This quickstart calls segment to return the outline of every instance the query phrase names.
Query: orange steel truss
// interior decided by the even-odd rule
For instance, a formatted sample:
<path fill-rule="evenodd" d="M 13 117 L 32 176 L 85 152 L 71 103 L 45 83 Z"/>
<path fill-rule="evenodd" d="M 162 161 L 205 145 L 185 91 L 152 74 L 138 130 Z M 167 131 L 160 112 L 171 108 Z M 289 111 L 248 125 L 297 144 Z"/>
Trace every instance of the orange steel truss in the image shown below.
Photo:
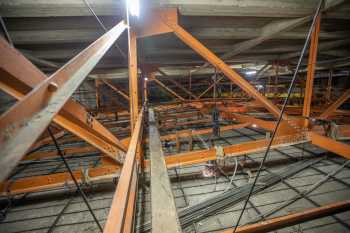
<path fill-rule="evenodd" d="M 1 131 L 0 140 L 0 167 L 2 171 L 0 174 L 0 180 L 4 180 L 7 176 L 50 123 L 55 116 L 68 100 L 72 94 L 102 57 L 118 38 L 126 28 L 126 24 L 122 21 L 88 47 L 48 78 L 43 80 L 10 109 L 0 117 L 0 127 Z M 0 58 L 0 63 L 4 72 L 14 66 L 18 66 L 17 61 L 11 60 L 2 52 Z M 0 48 L 3 52 L 11 49 L 5 43 L 1 43 L 2 47 Z M 122 162 L 114 150 L 113 157 L 117 161 Z M 107 145 L 103 150 L 110 151 L 111 145 Z M 5 79 L 9 81 L 12 76 L 7 75 Z M 119 144 L 120 148 L 124 149 L 123 145 Z M 67 121 L 64 117 L 61 121 Z M 78 129 L 73 130 L 78 132 Z M 69 124 L 69 122 L 64 123 Z"/>
<path fill-rule="evenodd" d="M 104 229 L 105 233 L 132 232 L 135 202 L 137 193 L 138 174 L 140 169 L 149 167 L 150 160 L 142 160 L 141 142 L 145 109 L 139 106 L 137 46 L 137 38 L 171 32 L 200 55 L 256 101 L 251 106 L 262 106 L 275 117 L 279 116 L 281 110 L 263 95 L 251 84 L 178 24 L 177 9 L 155 9 L 148 12 L 143 21 L 129 27 L 122 21 L 51 76 L 47 77 L 17 51 L 9 46 L 4 40 L 0 39 L 0 71 L 5 78 L 0 79 L 0 88 L 20 101 L 0 118 L 0 170 L 0 195 L 6 195 L 24 193 L 55 188 L 73 184 L 70 175 L 64 172 L 41 176 L 22 178 L 15 180 L 4 180 L 20 160 L 33 160 L 50 158 L 57 156 L 57 152 L 35 152 L 22 158 L 40 136 L 37 146 L 50 140 L 41 135 L 48 125 L 53 121 L 92 145 L 78 148 L 67 148 L 62 151 L 67 154 L 94 152 L 98 150 L 108 157 L 104 157 L 102 166 L 89 168 L 87 173 L 89 181 L 93 182 L 120 177 Z M 128 29 L 129 63 L 129 95 L 106 80 L 101 80 L 128 101 L 130 105 L 130 124 L 131 137 L 120 141 L 98 121 L 88 113 L 84 107 L 69 98 L 109 48 L 115 42 L 125 29 Z M 323 131 L 316 127 L 302 128 L 304 122 L 311 114 L 311 101 L 321 17 L 319 15 L 312 35 L 309 59 L 306 91 L 302 113 L 303 117 L 293 117 L 285 115 L 271 148 L 278 148 L 308 142 L 349 159 L 350 155 L 350 146 L 322 135 Z M 350 207 L 349 200 L 289 215 L 271 219 L 261 223 L 241 227 L 235 232 L 264 232 L 333 213 L 339 212 Z M 220 131 L 227 131 L 251 126 L 269 131 L 274 129 L 276 122 L 259 119 L 242 113 L 248 112 L 249 105 L 227 105 L 226 100 L 217 99 L 215 103 L 223 113 L 221 117 L 239 122 L 235 125 L 221 126 Z M 157 67 L 151 67 L 152 72 L 146 72 L 152 80 L 180 100 L 179 102 L 154 108 L 160 111 L 174 108 L 178 106 L 195 108 L 204 117 L 212 106 L 210 101 L 200 99 L 214 84 L 201 94 L 197 96 L 172 79 L 171 82 L 186 93 L 191 100 L 187 100 L 168 87 L 155 76 L 155 72 L 159 72 L 163 77 L 167 75 Z M 192 151 L 166 156 L 165 161 L 168 168 L 206 162 L 218 159 L 218 147 L 204 150 Z M 262 139 L 222 147 L 225 158 L 264 151 L 270 139 Z M 179 114 L 165 116 L 160 125 L 164 129 L 180 126 L 210 122 L 209 118 L 198 119 L 187 122 L 176 122 L 177 118 L 192 116 L 184 112 Z M 179 138 L 213 133 L 213 128 L 196 130 L 182 130 L 175 133 L 161 136 L 160 140 L 176 140 L 179 145 Z M 346 90 L 342 97 L 328 107 L 318 118 L 326 119 L 343 103 L 350 97 L 350 90 Z M 88 182 L 84 172 L 78 170 L 73 173 L 79 182 Z M 23 69 L 17 69 L 19 63 Z"/>

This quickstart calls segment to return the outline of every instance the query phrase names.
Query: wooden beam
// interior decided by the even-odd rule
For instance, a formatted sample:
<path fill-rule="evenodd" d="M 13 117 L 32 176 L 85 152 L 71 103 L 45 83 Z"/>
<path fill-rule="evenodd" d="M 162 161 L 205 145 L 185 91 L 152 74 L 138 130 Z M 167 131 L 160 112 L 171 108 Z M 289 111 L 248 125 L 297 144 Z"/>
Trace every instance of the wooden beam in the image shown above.
<path fill-rule="evenodd" d="M 157 128 L 153 109 L 149 109 L 149 138 L 151 177 L 151 189 L 152 211 L 152 232 L 159 233 L 180 233 L 181 229 L 178 217 L 173 194 L 170 182 L 162 148 L 159 132 Z"/>

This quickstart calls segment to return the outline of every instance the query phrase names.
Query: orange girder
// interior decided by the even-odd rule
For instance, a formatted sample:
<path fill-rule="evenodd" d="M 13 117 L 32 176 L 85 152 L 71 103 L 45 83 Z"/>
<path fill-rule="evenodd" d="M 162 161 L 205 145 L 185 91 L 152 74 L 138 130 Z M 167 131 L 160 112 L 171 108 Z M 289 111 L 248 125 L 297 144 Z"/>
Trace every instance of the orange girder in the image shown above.
<path fill-rule="evenodd" d="M 238 233 L 259 233 L 272 232 L 279 229 L 290 226 L 302 223 L 308 221 L 324 217 L 332 215 L 350 210 L 350 200 L 342 201 L 325 205 L 318 207 L 304 210 L 304 211 L 294 213 L 282 216 L 277 217 L 259 222 L 254 224 L 246 225 L 237 228 L 235 232 Z M 224 233 L 233 233 L 232 229 L 221 232 Z"/>
<path fill-rule="evenodd" d="M 316 21 L 315 26 L 312 33 L 311 40 L 309 55 L 307 70 L 307 78 L 306 82 L 304 99 L 303 110 L 303 116 L 307 118 L 308 117 L 310 116 L 312 100 L 312 96 L 314 79 L 315 71 L 316 67 L 317 57 L 318 41 L 320 29 L 321 14 L 320 13 L 317 17 Z M 305 120 L 304 126 L 307 127 L 308 125 L 308 120 Z"/>
<path fill-rule="evenodd" d="M 270 101 L 262 95 L 247 81 L 242 77 L 223 61 L 208 49 L 183 28 L 175 22 L 166 18 L 167 17 L 162 17 L 163 22 L 167 24 L 174 32 L 175 35 L 195 51 L 209 62 L 215 67 L 221 71 L 233 82 L 245 91 L 246 93 L 262 103 L 268 111 L 269 111 L 276 117 L 278 117 L 281 111 Z"/>
<path fill-rule="evenodd" d="M 1 116 L 0 121 L 0 126 L 2 134 L 0 136 L 1 147 L 0 156 L 2 172 L 0 178 L 3 180 L 46 128 L 54 117 L 63 106 L 70 96 L 101 58 L 103 55 L 124 30 L 127 26 L 121 22 L 83 51 L 74 58 L 50 77 L 39 81 L 38 85 L 21 86 L 13 92 L 20 100 L 11 109 Z M 14 81 L 15 85 L 20 84 L 17 80 L 13 80 L 13 77 L 18 77 L 14 73 L 19 73 L 21 77 L 29 75 L 25 71 L 26 68 L 32 73 L 36 73 L 39 77 L 43 75 L 40 71 L 31 69 L 32 64 L 24 59 L 24 62 L 29 66 L 22 70 L 17 68 L 18 61 L 10 60 L 7 54 L 14 55 L 11 57 L 18 57 L 18 52 L 1 39 L 1 54 L 0 58 L 1 69 L 5 78 L 2 79 L 2 86 L 10 90 L 9 86 Z M 119 160 L 117 153 L 118 151 L 113 148 L 113 144 L 107 144 L 102 148 L 115 159 Z M 71 101 L 67 103 L 69 108 L 77 104 Z M 101 140 L 97 135 L 90 135 L 90 138 Z M 58 115 L 56 119 L 61 117 L 61 121 L 67 120 Z M 120 149 L 125 149 L 123 145 L 119 144 Z M 29 83 L 33 84 L 35 80 L 30 80 Z M 30 91 L 30 87 L 36 87 Z M 80 109 L 74 109 L 75 112 Z M 106 134 L 107 137 L 112 134 Z M 94 123 L 98 126 L 101 125 Z M 7 72 L 12 71 L 12 73 Z"/>
<path fill-rule="evenodd" d="M 136 32 L 128 26 L 128 58 L 129 64 L 128 62 L 129 72 L 129 93 L 130 115 L 130 125 L 131 131 L 132 133 L 137 119 L 138 113 L 139 104 L 138 95 L 138 73 L 137 52 L 137 43 Z"/>
<path fill-rule="evenodd" d="M 170 93 L 174 96 L 182 101 L 184 101 L 186 100 L 174 91 L 168 87 L 162 82 L 156 78 L 154 73 L 150 73 L 149 75 L 150 77 L 150 81 L 154 81 L 155 82 L 160 86 Z"/>
<path fill-rule="evenodd" d="M 132 191 L 133 177 L 138 174 L 134 171 L 137 169 L 136 156 L 136 151 L 142 136 L 142 128 L 144 109 L 142 108 L 137 119 L 133 133 L 130 141 L 128 150 L 126 154 L 124 163 L 121 172 L 118 184 L 116 190 L 104 229 L 104 233 L 110 233 L 123 232 L 125 227 L 126 227 L 125 222 L 127 221 L 125 217 L 127 213 L 128 202 L 130 197 L 130 189 Z"/>
<path fill-rule="evenodd" d="M 313 144 L 328 151 L 332 152 L 341 156 L 347 159 L 350 159 L 350 145 L 343 143 L 337 141 L 331 138 L 324 136 L 318 134 L 314 132 L 309 132 L 309 136 L 312 144 Z"/>
<path fill-rule="evenodd" d="M 337 110 L 344 102 L 350 98 L 350 89 L 347 89 L 344 94 L 340 97 L 332 104 L 328 107 L 327 108 L 319 117 L 319 118 L 323 119 L 327 118 Z"/>

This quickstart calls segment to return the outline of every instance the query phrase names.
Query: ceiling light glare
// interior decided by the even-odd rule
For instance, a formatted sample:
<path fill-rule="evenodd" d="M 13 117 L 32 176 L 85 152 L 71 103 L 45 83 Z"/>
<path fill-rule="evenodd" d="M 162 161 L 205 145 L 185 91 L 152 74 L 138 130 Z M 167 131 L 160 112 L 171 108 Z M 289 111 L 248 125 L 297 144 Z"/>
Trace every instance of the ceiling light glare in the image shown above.
<path fill-rule="evenodd" d="M 254 70 L 250 70 L 252 71 L 246 71 L 245 74 L 248 75 L 254 75 L 258 72 Z"/>
<path fill-rule="evenodd" d="M 139 0 L 127 0 L 128 7 L 130 15 L 138 17 L 140 12 L 140 4 Z"/>

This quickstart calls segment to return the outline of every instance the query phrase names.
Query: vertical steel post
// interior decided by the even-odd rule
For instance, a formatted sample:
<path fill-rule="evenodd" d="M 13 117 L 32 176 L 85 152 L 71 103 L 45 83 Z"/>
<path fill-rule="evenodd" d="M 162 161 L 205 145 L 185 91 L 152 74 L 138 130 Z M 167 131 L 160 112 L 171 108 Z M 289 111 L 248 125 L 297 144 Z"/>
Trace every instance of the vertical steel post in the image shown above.
<path fill-rule="evenodd" d="M 128 42 L 129 50 L 128 48 L 129 64 L 129 84 L 130 106 L 130 117 L 131 133 L 133 132 L 135 124 L 138 114 L 138 78 L 137 57 L 137 40 L 136 33 L 129 25 L 128 32 Z"/>
<path fill-rule="evenodd" d="M 303 112 L 303 117 L 308 117 L 310 116 L 311 108 L 312 97 L 314 78 L 315 70 L 316 66 L 317 56 L 318 43 L 320 28 L 321 14 L 319 13 L 317 17 L 315 26 L 312 32 L 310 48 L 308 61 L 308 65 L 307 69 L 308 69 L 306 82 L 304 99 Z M 308 125 L 308 120 L 306 119 L 303 126 L 307 127 Z"/>

